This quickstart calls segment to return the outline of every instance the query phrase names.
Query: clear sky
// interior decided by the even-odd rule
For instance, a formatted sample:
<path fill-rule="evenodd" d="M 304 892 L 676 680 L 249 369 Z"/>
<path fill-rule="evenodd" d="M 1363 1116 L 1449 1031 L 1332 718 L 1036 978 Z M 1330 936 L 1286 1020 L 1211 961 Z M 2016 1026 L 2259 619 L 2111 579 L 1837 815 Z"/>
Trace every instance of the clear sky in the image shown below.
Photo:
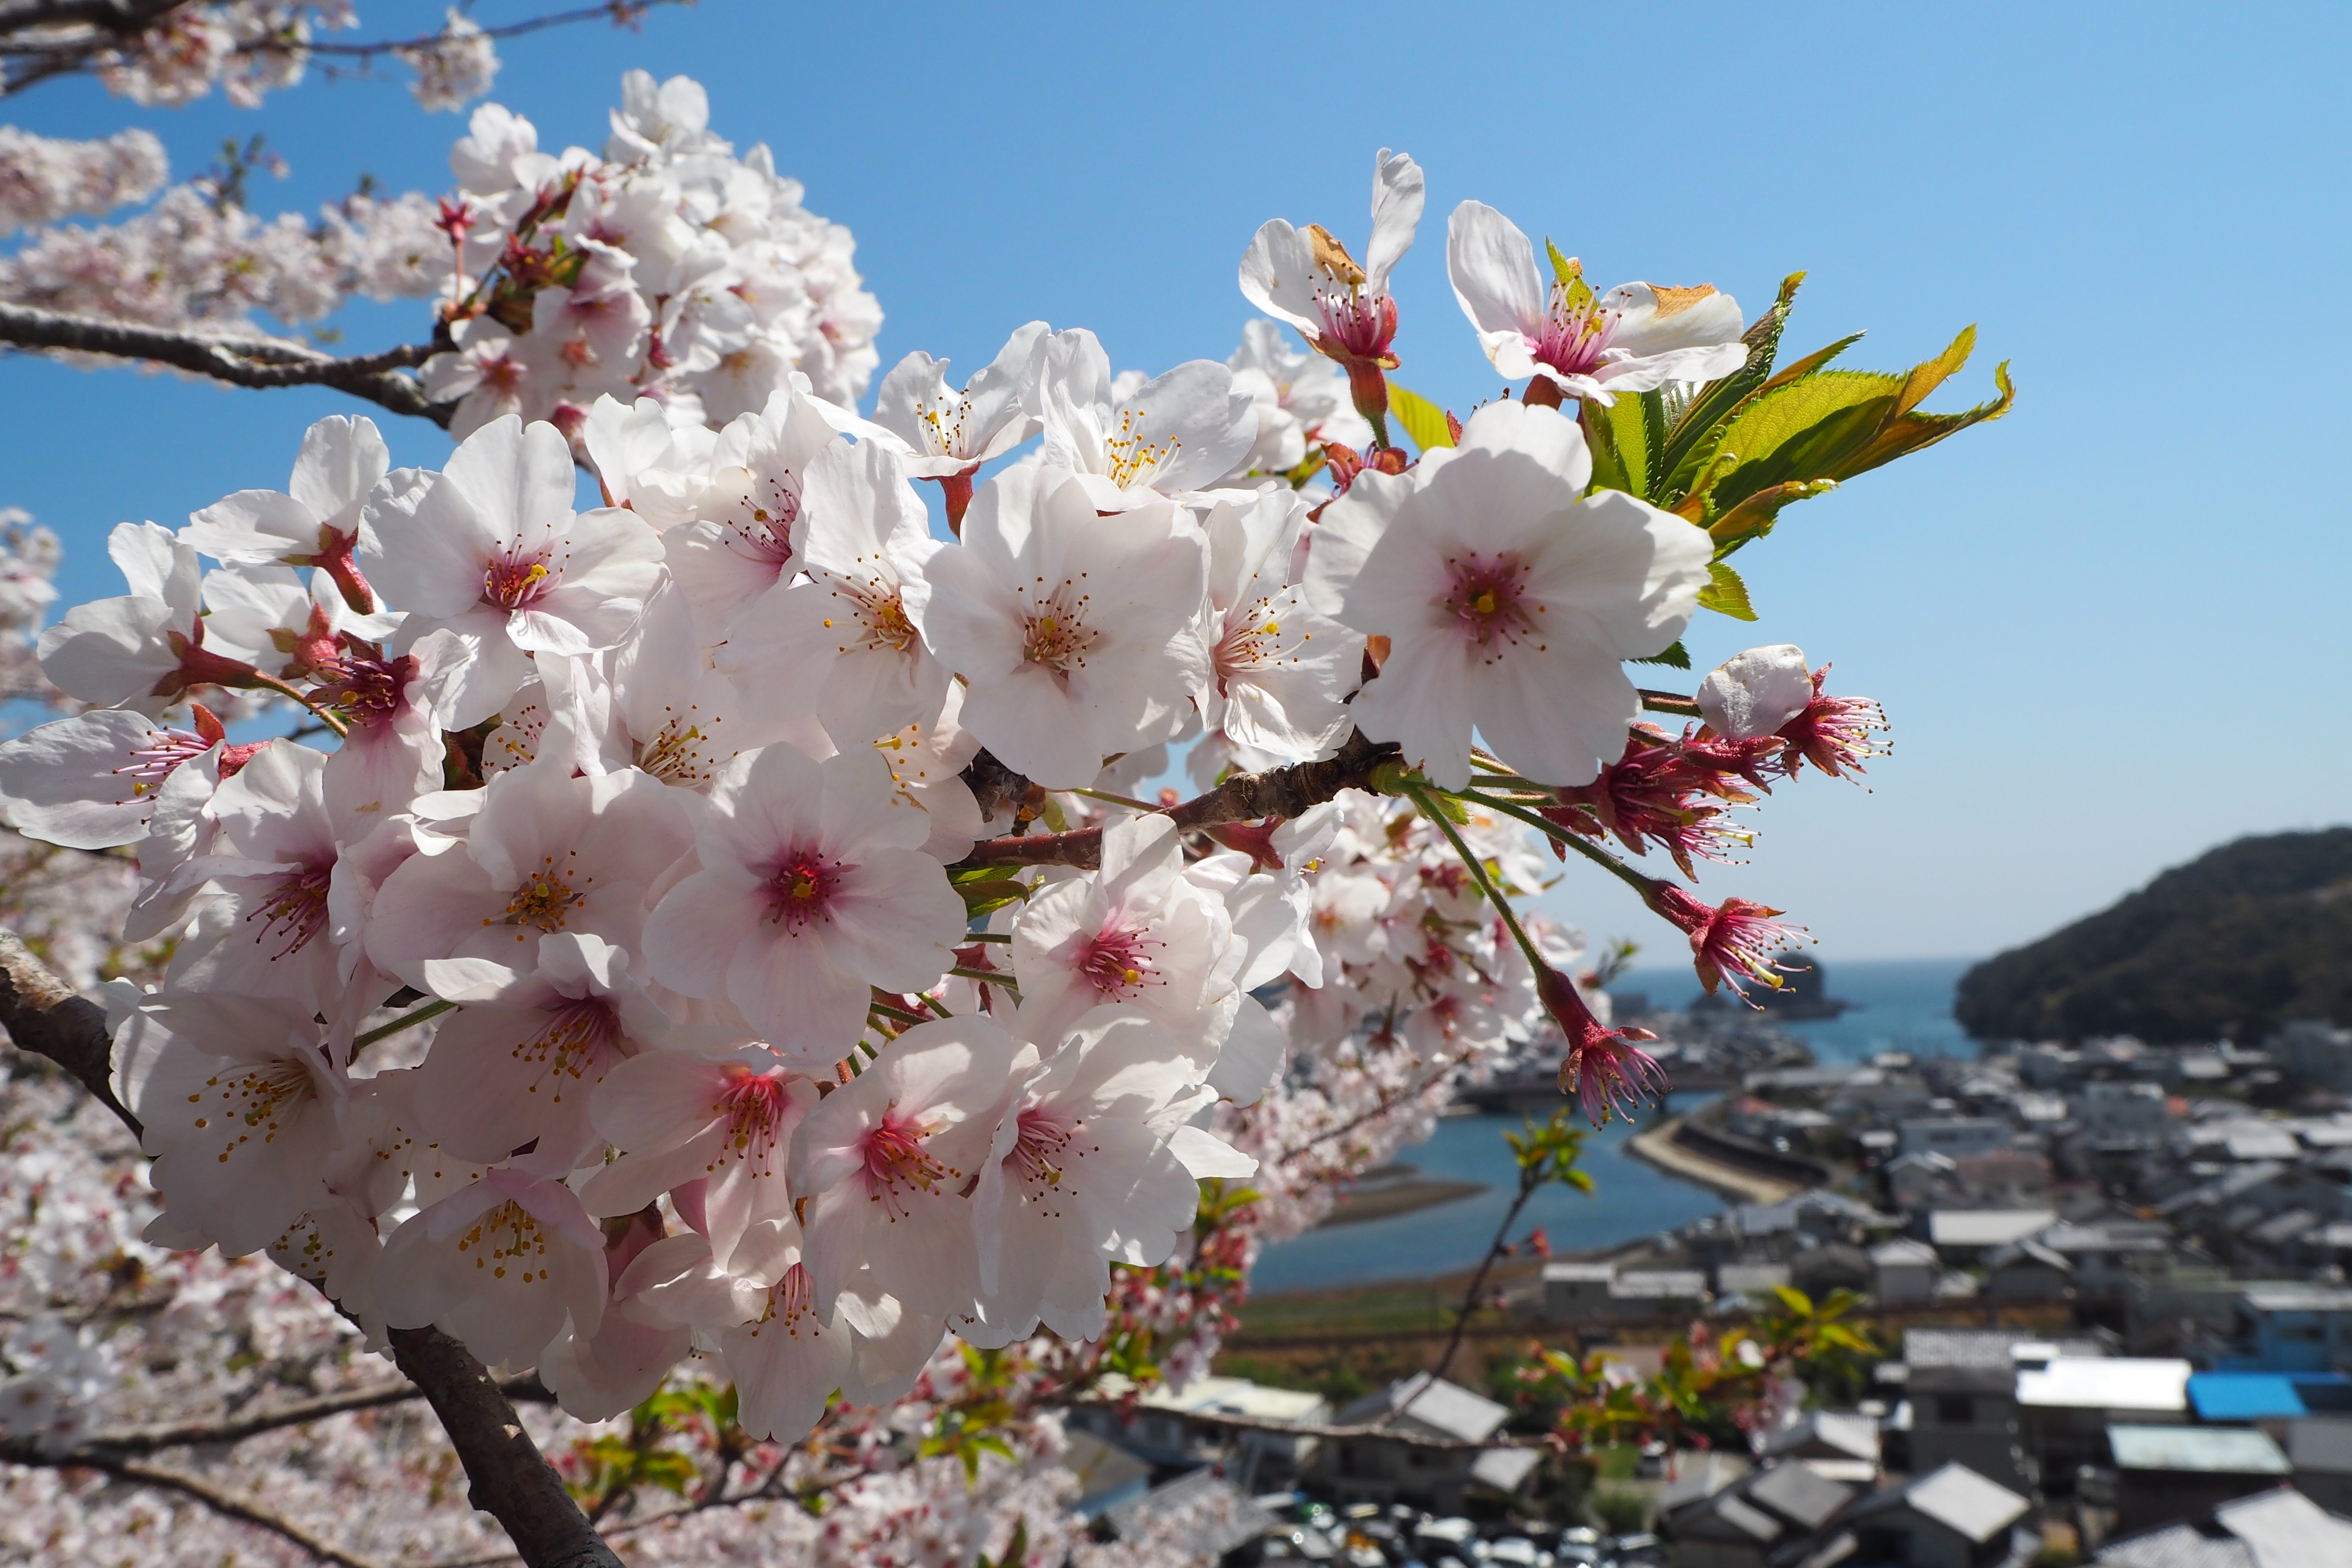
<path fill-rule="evenodd" d="M 1094 328 L 1121 367 L 1230 353 L 1249 314 L 1233 278 L 1254 227 L 1276 214 L 1361 239 L 1375 149 L 1404 148 L 1427 168 L 1431 216 L 1400 273 L 1402 382 L 1463 410 L 1497 387 L 1444 283 L 1443 215 L 1475 196 L 1582 258 L 1596 281 L 1713 282 L 1758 310 L 1787 271 L 1811 271 L 1788 341 L 1798 351 L 1867 327 L 1850 363 L 1901 370 L 1978 322 L 1979 357 L 1934 404 L 1955 408 L 1990 395 L 1994 361 L 2013 361 L 2015 413 L 1793 510 L 1738 562 L 1764 618 L 1751 626 L 1703 613 L 1687 641 L 1704 666 L 1751 644 L 1793 640 L 1894 715 L 1897 748 L 1861 791 L 1809 776 L 1768 803 L 1753 861 L 1705 885 L 1784 906 L 1816 932 L 1825 959 L 1988 953 L 2104 905 L 2164 867 L 2239 835 L 2347 821 L 2346 395 L 2352 332 L 2344 306 L 2352 10 L 2340 6 L 1360 5 L 1318 14 L 1257 5 L 815 5 L 710 0 L 626 33 L 584 26 L 510 43 L 497 98 L 537 121 L 543 145 L 600 144 L 625 68 L 701 78 L 723 135 L 770 143 L 814 210 L 849 225 L 885 312 L 884 366 L 918 347 L 976 369 L 1023 321 Z M 0 503 L 28 506 L 67 540 L 70 595 L 118 592 L 99 546 L 117 520 L 184 515 L 235 488 L 280 484 L 305 422 L 345 405 L 326 393 L 251 393 L 16 360 L 0 363 Z M 263 110 L 140 110 L 84 82 L 50 85 L 0 107 L 0 117 L 51 135 L 151 125 L 190 174 L 228 136 L 264 131 L 295 167 L 254 202 L 307 211 L 367 172 L 390 187 L 442 190 L 459 117 L 422 115 L 393 82 L 314 81 Z M 1665 956 L 1673 939 L 1611 882 L 1578 870 L 1550 897 L 1560 913 Z M 356 348 L 417 334 L 415 304 L 353 316 Z M 368 32 L 430 28 L 440 6 L 369 0 Z M 417 422 L 390 432 L 398 461 L 436 461 L 446 438 Z M 490 0 L 486 21 L 553 6 Z"/>

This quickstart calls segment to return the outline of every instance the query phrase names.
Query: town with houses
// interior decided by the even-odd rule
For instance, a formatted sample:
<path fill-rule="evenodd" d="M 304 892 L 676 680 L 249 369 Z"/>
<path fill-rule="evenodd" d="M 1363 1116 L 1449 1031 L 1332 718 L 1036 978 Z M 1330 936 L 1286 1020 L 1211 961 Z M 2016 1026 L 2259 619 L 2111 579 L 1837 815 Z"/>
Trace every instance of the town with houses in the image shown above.
<path fill-rule="evenodd" d="M 1662 1345 L 1696 1323 L 1733 1322 L 1789 1286 L 1817 1301 L 1850 1290 L 1881 1354 L 1855 1398 L 1794 1403 L 1742 1450 L 1649 1447 L 1597 1491 L 1563 1456 L 1516 1433 L 1512 1408 L 1471 1387 L 1419 1374 L 1348 1400 L 1223 1375 L 1080 1407 L 1071 1425 L 1099 1533 L 1131 1535 L 1160 1511 L 1186 1508 L 1232 1563 L 1295 1560 L 1374 1568 L 1651 1564 L 1698 1568 L 2352 1568 L 2352 1032 L 2320 1021 L 2289 1023 L 2256 1047 L 2155 1048 L 2131 1037 L 1991 1046 L 1969 1059 L 1884 1053 L 1857 1065 L 1822 1066 L 1767 1021 L 1706 1009 L 1654 1018 L 1683 1095 L 1633 1142 L 1642 1157 L 1725 1196 L 1721 1211 L 1598 1256 L 1552 1258 L 1502 1302 L 1529 1341 L 1593 1349 L 1654 1369 Z M 1534 1110 L 1547 1064 L 1533 1059 L 1486 1086 L 1488 1109 Z"/>

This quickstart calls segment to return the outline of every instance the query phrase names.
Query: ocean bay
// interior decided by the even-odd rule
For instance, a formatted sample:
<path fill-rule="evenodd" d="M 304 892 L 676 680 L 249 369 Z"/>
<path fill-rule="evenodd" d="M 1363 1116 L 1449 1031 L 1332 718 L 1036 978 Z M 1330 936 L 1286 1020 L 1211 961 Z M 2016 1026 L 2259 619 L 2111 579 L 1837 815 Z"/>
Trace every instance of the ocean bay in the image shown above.
<path fill-rule="evenodd" d="M 1445 1117 L 1427 1142 L 1400 1150 L 1396 1160 L 1422 1181 L 1482 1184 L 1475 1195 L 1384 1217 L 1330 1226 L 1266 1247 L 1252 1275 L 1252 1294 L 1263 1295 L 1431 1277 L 1474 1267 L 1494 1237 L 1516 1187 L 1516 1170 L 1503 1133 L 1521 1125 L 1515 1116 L 1467 1115 Z M 1953 988 L 1969 960 L 1846 962 L 1826 965 L 1829 994 L 1855 1005 L 1839 1017 L 1780 1022 L 1780 1026 L 1809 1047 L 1824 1066 L 1858 1062 L 1880 1051 L 1970 1056 L 1974 1048 L 1950 1016 Z M 1513 1239 L 1540 1226 L 1554 1254 L 1593 1251 L 1666 1230 L 1726 1206 L 1721 1197 L 1640 1162 L 1625 1147 L 1633 1135 L 1662 1120 L 1654 1115 L 1633 1126 L 1618 1121 L 1587 1139 L 1582 1167 L 1597 1184 L 1591 1196 L 1562 1188 L 1547 1188 L 1531 1200 Z M 1679 1009 L 1698 993 L 1687 968 L 1631 970 L 1612 987 L 1618 994 L 1645 993 L 1653 1006 Z M 1682 1115 L 1704 1101 L 1700 1096 L 1675 1098 L 1672 1111 Z"/>

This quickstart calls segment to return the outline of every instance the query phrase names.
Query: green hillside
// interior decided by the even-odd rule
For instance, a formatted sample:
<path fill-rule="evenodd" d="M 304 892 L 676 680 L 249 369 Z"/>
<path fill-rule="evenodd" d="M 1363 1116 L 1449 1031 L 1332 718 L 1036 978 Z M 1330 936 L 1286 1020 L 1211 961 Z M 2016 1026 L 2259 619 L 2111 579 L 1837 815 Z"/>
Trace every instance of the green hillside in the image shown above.
<path fill-rule="evenodd" d="M 2206 1041 L 2227 1036 L 2251 1047 L 2286 1019 L 2322 1016 L 2352 1025 L 2352 827 L 2243 838 L 2162 874 L 2111 908 L 1974 966 L 1959 983 L 1954 1013 L 1975 1037 L 2076 1040 L 2085 1036 L 2127 1033 L 2158 1045 Z"/>

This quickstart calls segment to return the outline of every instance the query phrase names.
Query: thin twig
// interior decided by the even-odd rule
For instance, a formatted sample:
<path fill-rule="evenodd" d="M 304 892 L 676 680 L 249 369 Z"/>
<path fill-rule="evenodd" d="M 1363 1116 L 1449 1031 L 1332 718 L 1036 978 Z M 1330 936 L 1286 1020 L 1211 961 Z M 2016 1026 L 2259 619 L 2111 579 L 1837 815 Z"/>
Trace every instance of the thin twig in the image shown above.
<path fill-rule="evenodd" d="M 375 1561 L 343 1551 L 320 1539 L 289 1520 L 199 1478 L 122 1458 L 78 1449 L 58 1457 L 11 1455 L 12 1463 L 46 1468 L 94 1469 L 120 1479 L 182 1493 L 213 1511 L 268 1531 L 303 1550 L 316 1560 L 343 1568 L 382 1568 Z"/>

